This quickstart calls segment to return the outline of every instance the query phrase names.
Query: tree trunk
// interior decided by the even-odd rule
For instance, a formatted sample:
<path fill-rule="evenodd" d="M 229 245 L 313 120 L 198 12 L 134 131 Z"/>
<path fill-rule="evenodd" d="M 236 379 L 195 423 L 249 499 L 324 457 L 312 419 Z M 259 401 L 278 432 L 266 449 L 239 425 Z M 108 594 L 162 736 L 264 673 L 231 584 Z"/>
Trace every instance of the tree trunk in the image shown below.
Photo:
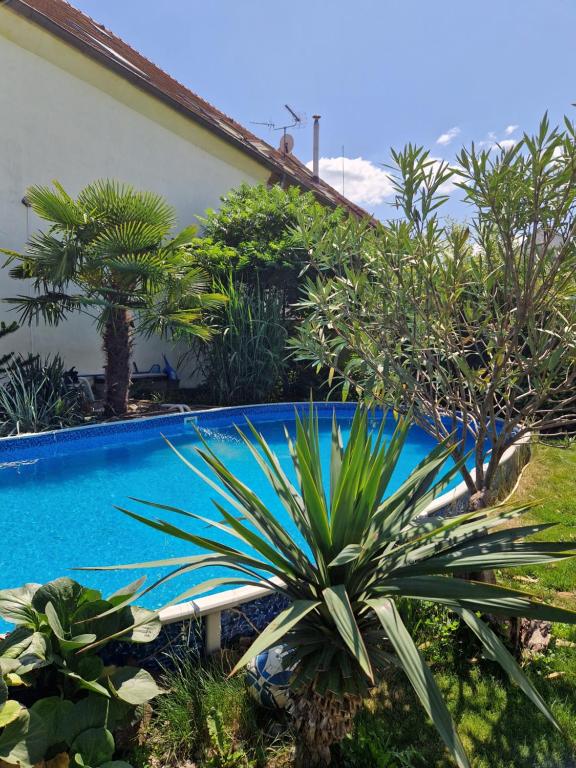
<path fill-rule="evenodd" d="M 355 717 L 362 703 L 361 697 L 348 695 L 339 698 L 333 694 L 322 696 L 310 689 L 306 693 L 294 695 L 287 708 L 293 721 L 296 735 L 296 750 L 294 764 L 295 768 L 322 768 L 329 765 L 331 760 L 330 746 L 340 742 L 353 729 Z"/>
<path fill-rule="evenodd" d="M 488 490 L 485 488 L 476 491 L 470 498 L 469 505 L 469 511 L 480 511 L 488 506 Z M 494 585 L 496 584 L 496 578 L 493 571 L 487 571 L 482 570 L 467 572 L 462 576 L 468 580 L 481 582 Z"/>
<path fill-rule="evenodd" d="M 132 320 L 130 312 L 125 309 L 118 308 L 110 310 L 110 314 L 105 326 L 103 338 L 103 345 L 106 359 L 105 372 L 105 415 L 109 417 L 122 416 L 127 412 L 130 381 L 130 363 L 132 348 Z"/>

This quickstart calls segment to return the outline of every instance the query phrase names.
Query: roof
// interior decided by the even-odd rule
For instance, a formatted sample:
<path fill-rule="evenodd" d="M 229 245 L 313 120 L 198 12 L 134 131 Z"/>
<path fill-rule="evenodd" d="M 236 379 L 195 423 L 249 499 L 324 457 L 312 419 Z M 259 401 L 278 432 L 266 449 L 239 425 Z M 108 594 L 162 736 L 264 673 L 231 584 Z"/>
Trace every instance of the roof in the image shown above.
<path fill-rule="evenodd" d="M 274 148 L 227 115 L 177 81 L 107 29 L 82 12 L 63 0 L 9 0 L 4 6 L 35 22 L 92 58 L 108 67 L 138 87 L 148 92 L 214 133 L 268 168 L 274 181 L 296 185 L 313 192 L 319 201 L 332 206 L 340 206 L 360 217 L 369 217 L 368 213 L 322 180 L 314 178 L 311 171 L 293 155 L 284 153 Z"/>

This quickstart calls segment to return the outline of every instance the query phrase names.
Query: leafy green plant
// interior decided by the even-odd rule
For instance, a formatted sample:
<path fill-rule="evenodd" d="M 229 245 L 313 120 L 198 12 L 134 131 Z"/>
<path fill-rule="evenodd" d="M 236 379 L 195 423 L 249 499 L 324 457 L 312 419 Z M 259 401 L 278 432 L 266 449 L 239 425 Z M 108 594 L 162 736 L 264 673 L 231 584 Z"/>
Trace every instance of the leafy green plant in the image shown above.
<path fill-rule="evenodd" d="M 47 732 L 43 721 L 36 713 L 29 711 L 16 700 L 8 698 L 8 687 L 4 678 L 2 665 L 0 663 L 0 762 L 10 765 L 32 766 L 44 756 L 47 744 Z"/>
<path fill-rule="evenodd" d="M 227 298 L 225 305 L 212 317 L 213 335 L 208 345 L 200 349 L 199 359 L 206 379 L 219 404 L 229 405 L 243 403 L 268 402 L 280 387 L 287 367 L 286 356 L 286 343 L 288 334 L 283 316 L 282 298 L 274 289 L 263 293 L 242 283 L 236 283 L 230 278 L 227 284 L 218 285 L 216 290 Z"/>
<path fill-rule="evenodd" d="M 16 308 L 23 323 L 43 321 L 56 326 L 72 313 L 81 312 L 95 319 L 102 337 L 106 360 L 106 408 L 109 415 L 122 415 L 126 412 L 130 379 L 130 361 L 135 330 L 145 336 L 158 334 L 164 337 L 207 338 L 210 330 L 203 321 L 203 310 L 219 302 L 220 298 L 208 291 L 205 277 L 195 264 L 189 249 L 196 232 L 196 227 L 188 227 L 170 240 L 169 235 L 176 222 L 175 212 L 159 195 L 137 191 L 129 186 L 106 180 L 88 185 L 75 200 L 55 181 L 53 187 L 36 186 L 29 189 L 26 195 L 35 214 L 50 223 L 50 228 L 31 237 L 24 254 L 5 251 L 16 264 L 11 271 L 11 277 L 33 280 L 36 295 L 5 299 Z"/>
<path fill-rule="evenodd" d="M 495 659 L 538 709 L 556 725 L 554 716 L 494 631 L 478 617 L 477 611 L 576 623 L 576 613 L 534 601 L 527 593 L 454 577 L 477 567 L 488 569 L 558 561 L 576 554 L 574 542 L 524 542 L 538 527 L 501 527 L 524 512 L 527 507 L 479 509 L 450 519 L 422 518 L 421 513 L 459 470 L 459 463 L 437 477 L 453 449 L 440 443 L 394 492 L 386 492 L 405 443 L 410 421 L 401 419 L 387 444 L 384 440 L 384 422 L 376 434 L 370 430 L 368 410 L 358 407 L 346 448 L 334 416 L 328 491 L 323 482 L 318 420 L 313 407 L 305 421 L 296 416 L 296 440 L 287 439 L 299 486 L 295 487 L 282 469 L 280 460 L 253 426 L 250 435 L 238 432 L 307 545 L 304 550 L 279 519 L 242 480 L 234 476 L 205 442 L 196 452 L 219 482 L 215 482 L 173 448 L 194 473 L 206 481 L 226 503 L 214 502 L 222 518 L 216 522 L 200 514 L 169 508 L 193 522 L 211 526 L 241 540 L 242 550 L 216 539 L 123 509 L 126 514 L 157 530 L 208 551 L 179 559 L 173 577 L 219 564 L 239 574 L 211 579 L 182 593 L 175 600 L 185 599 L 222 585 L 266 583 L 270 589 L 291 598 L 291 605 L 274 619 L 238 661 L 235 670 L 241 669 L 254 655 L 282 641 L 290 649 L 285 662 L 293 666 L 291 714 L 298 739 L 297 763 L 308 766 L 330 762 L 330 745 L 341 740 L 353 727 L 354 717 L 382 671 L 392 666 L 401 668 L 460 768 L 470 764 L 435 679 L 400 616 L 398 600 L 426 601 L 449 607 L 477 636 L 489 657 Z M 123 567 L 156 567 L 172 563 L 156 561 Z M 166 510 L 164 505 L 144 500 L 145 505 Z"/>
<path fill-rule="evenodd" d="M 398 606 L 402 619 L 420 650 L 423 651 L 428 663 L 432 664 L 445 661 L 453 655 L 459 648 L 457 641 L 461 624 L 457 615 L 444 605 L 434 603 L 418 602 L 408 600 L 400 601 Z"/>
<path fill-rule="evenodd" d="M 25 433 L 32 433 L 71 426 L 82 422 L 83 418 L 84 395 L 81 389 L 75 385 L 60 356 L 41 358 L 35 354 L 26 358 L 19 356 L 13 359 L 5 370 L 3 377 L 0 381 L 0 435 L 4 436 Z"/>
<path fill-rule="evenodd" d="M 206 764 L 207 768 L 250 768 L 254 764 L 249 761 L 247 756 L 244 750 L 235 746 L 226 731 L 221 713 L 217 708 L 212 708 L 207 716 L 207 727 L 211 746 L 209 756 Z"/>
<path fill-rule="evenodd" d="M 104 600 L 98 591 L 86 588 L 65 577 L 43 585 L 28 584 L 18 589 L 0 591 L 0 617 L 16 625 L 16 629 L 0 641 L 0 702 L 3 689 L 12 688 L 14 699 L 5 702 L 0 712 L 0 725 L 7 716 L 11 717 L 0 737 L 0 758 L 8 762 L 28 749 L 30 759 L 19 756 L 21 766 L 33 764 L 40 758 L 69 751 L 74 766 L 121 768 L 113 759 L 115 747 L 113 730 L 133 718 L 135 709 L 163 692 L 147 671 L 133 667 L 106 667 L 96 651 L 109 635 L 127 629 L 124 639 L 129 642 L 146 642 L 158 636 L 160 625 L 151 612 L 125 604 L 142 582 L 135 583 Z M 144 621 L 140 629 L 129 628 Z"/>

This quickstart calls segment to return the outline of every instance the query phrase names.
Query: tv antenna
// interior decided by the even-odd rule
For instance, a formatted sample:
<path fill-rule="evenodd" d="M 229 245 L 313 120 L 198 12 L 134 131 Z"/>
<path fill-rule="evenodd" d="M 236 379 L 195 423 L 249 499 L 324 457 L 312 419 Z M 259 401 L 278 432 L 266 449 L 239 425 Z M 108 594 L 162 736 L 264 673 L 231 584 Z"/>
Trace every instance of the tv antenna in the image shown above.
<path fill-rule="evenodd" d="M 282 131 L 282 135 L 279 150 L 288 155 L 292 152 L 294 145 L 294 137 L 287 131 L 292 128 L 300 129 L 306 124 L 305 115 L 298 113 L 287 104 L 283 105 L 290 116 L 290 122 L 283 125 L 279 125 L 271 121 L 261 121 L 263 122 L 252 121 L 252 124 L 265 126 L 274 131 Z"/>

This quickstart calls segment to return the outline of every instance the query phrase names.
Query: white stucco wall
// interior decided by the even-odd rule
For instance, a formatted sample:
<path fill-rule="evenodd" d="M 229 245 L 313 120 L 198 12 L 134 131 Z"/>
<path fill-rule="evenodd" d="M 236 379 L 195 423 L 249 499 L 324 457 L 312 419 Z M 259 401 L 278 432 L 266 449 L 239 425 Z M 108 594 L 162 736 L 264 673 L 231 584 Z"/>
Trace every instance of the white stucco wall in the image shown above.
<path fill-rule="evenodd" d="M 99 178 L 114 178 L 163 195 L 177 210 L 179 228 L 194 222 L 208 207 L 218 207 L 220 196 L 242 182 L 257 183 L 265 181 L 270 173 L 250 158 L 39 27 L 0 7 L 0 247 L 22 251 L 28 235 L 43 224 L 20 203 L 29 184 L 47 184 L 57 178 L 73 196 L 85 185 Z M 85 372 L 101 370 L 103 362 L 98 335 L 89 319 L 77 316 L 55 329 L 43 325 L 21 329 L 0 344 L 0 352 L 9 350 L 62 354 L 67 364 Z M 166 345 L 158 340 L 137 342 L 134 358 L 141 369 L 159 361 Z M 0 298 L 24 293 L 27 289 L 23 282 L 11 280 L 6 269 L 0 269 Z M 0 320 L 16 319 L 0 302 Z"/>

